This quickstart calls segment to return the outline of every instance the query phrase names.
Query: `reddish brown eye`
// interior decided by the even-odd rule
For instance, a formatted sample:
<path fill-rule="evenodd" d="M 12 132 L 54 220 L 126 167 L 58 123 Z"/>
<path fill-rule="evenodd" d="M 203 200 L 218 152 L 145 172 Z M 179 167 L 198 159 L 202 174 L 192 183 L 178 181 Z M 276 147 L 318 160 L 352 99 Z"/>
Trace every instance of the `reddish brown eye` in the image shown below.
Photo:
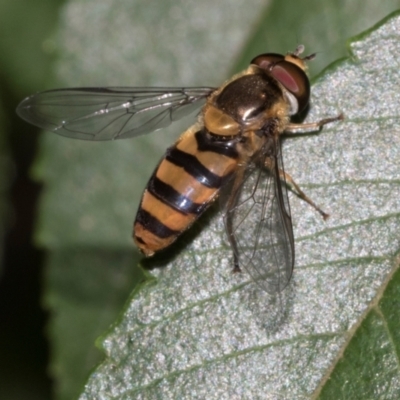
<path fill-rule="evenodd" d="M 274 53 L 270 53 L 266 54 L 263 54 L 256 57 L 250 62 L 250 64 L 254 64 L 259 66 L 260 68 L 267 69 L 269 68 L 271 63 L 277 63 L 283 61 L 285 59 L 283 55 Z"/>
<path fill-rule="evenodd" d="M 308 104 L 310 95 L 310 87 L 308 78 L 304 71 L 299 66 L 292 62 L 286 60 L 285 56 L 272 53 L 270 54 L 265 54 L 258 56 L 251 61 L 251 64 L 255 64 L 261 68 L 266 70 L 279 82 L 284 86 L 286 90 L 292 94 L 296 99 L 298 103 L 298 107 L 295 113 L 301 112 Z"/>

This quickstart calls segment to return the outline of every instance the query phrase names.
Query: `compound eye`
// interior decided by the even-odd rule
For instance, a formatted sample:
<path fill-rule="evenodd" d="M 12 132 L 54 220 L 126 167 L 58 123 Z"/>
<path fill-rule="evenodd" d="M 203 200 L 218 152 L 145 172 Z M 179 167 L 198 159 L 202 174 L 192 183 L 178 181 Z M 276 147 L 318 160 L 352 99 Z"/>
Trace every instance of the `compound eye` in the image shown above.
<path fill-rule="evenodd" d="M 304 71 L 297 65 L 292 62 L 286 60 L 283 55 L 276 54 L 270 53 L 272 54 L 263 54 L 253 59 L 251 63 L 256 65 L 263 69 L 267 70 L 271 76 L 273 76 L 277 81 L 281 83 L 286 90 L 294 96 L 297 101 L 298 106 L 294 113 L 300 112 L 308 105 L 310 94 L 310 86 L 308 78 Z"/>
<path fill-rule="evenodd" d="M 283 55 L 274 53 L 265 53 L 267 54 L 262 54 L 254 58 L 250 63 L 250 64 L 254 64 L 260 67 L 260 68 L 268 70 L 270 68 L 271 64 L 277 63 L 285 60 L 285 58 Z"/>

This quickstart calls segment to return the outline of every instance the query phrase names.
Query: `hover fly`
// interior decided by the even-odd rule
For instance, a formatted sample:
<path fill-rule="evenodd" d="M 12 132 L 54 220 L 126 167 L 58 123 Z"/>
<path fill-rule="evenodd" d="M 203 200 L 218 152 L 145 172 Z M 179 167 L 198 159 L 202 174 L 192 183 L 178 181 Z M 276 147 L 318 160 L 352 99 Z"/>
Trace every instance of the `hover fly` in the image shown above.
<path fill-rule="evenodd" d="M 326 218 L 326 214 L 313 203 L 284 170 L 279 137 L 284 132 L 294 132 L 320 129 L 325 124 L 339 120 L 342 116 L 305 124 L 292 124 L 289 119 L 303 110 L 309 102 L 310 86 L 306 73 L 306 62 L 315 56 L 300 57 L 305 47 L 299 46 L 294 52 L 283 55 L 271 53 L 259 55 L 253 59 L 247 69 L 235 75 L 220 87 L 164 88 L 135 88 L 115 87 L 56 89 L 36 94 L 23 100 L 17 108 L 18 115 L 31 124 L 67 137 L 97 141 L 130 138 L 158 130 L 201 107 L 196 123 L 186 130 L 160 161 L 146 187 L 134 222 L 133 237 L 136 244 L 144 255 L 151 256 L 174 242 L 181 233 L 188 229 L 218 197 L 224 205 L 224 219 L 228 237 L 233 253 L 234 270 L 239 271 L 242 266 L 271 293 L 282 290 L 290 280 L 294 264 L 294 241 L 287 190 L 287 186 Z"/>

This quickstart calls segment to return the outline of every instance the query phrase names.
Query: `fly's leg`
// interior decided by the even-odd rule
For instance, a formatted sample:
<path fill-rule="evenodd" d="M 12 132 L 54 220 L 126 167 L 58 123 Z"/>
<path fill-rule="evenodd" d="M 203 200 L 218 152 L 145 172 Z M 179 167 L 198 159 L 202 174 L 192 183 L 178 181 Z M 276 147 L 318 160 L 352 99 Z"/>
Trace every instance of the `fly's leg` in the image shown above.
<path fill-rule="evenodd" d="M 303 123 L 299 124 L 291 123 L 285 128 L 285 132 L 289 133 L 293 133 L 311 131 L 316 131 L 321 129 L 325 125 L 333 122 L 340 121 L 344 119 L 344 114 L 339 114 L 338 116 L 330 118 L 323 119 L 319 121 L 308 123 Z M 326 213 L 313 202 L 301 189 L 296 183 L 290 175 L 279 169 L 279 175 L 280 179 L 286 182 L 286 183 L 297 196 L 312 206 L 315 210 L 319 212 L 325 221 L 330 215 Z M 265 166 L 271 170 L 271 166 L 267 159 Z"/>
<path fill-rule="evenodd" d="M 338 116 L 330 118 L 323 119 L 319 121 L 307 123 L 290 123 L 285 129 L 285 133 L 294 133 L 311 131 L 315 131 L 319 130 L 325 125 L 333 122 L 340 121 L 344 119 L 344 115 L 343 114 L 339 114 Z"/>
<path fill-rule="evenodd" d="M 242 271 L 239 265 L 238 252 L 237 242 L 234 233 L 233 218 L 234 214 L 234 210 L 236 206 L 237 202 L 237 195 L 238 189 L 242 183 L 244 174 L 244 169 L 242 168 L 237 173 L 233 183 L 231 193 L 234 194 L 229 197 L 226 207 L 227 208 L 225 220 L 225 224 L 229 242 L 233 252 L 233 268 L 232 273 L 238 273 Z"/>
<path fill-rule="evenodd" d="M 324 220 L 326 220 L 329 218 L 329 214 L 326 213 L 311 200 L 301 189 L 296 183 L 291 176 L 284 171 L 280 170 L 279 171 L 279 175 L 281 180 L 284 181 L 297 196 L 310 205 L 319 213 L 320 213 Z"/>
<path fill-rule="evenodd" d="M 329 218 L 329 214 L 326 213 L 311 200 L 302 190 L 289 174 L 279 168 L 279 176 L 280 180 L 286 183 L 289 187 L 297 196 L 310 205 L 319 213 L 320 213 L 324 220 L 326 220 Z M 273 161 L 268 157 L 265 162 L 265 167 L 271 171 L 273 167 Z"/>
<path fill-rule="evenodd" d="M 233 218 L 237 200 L 237 193 L 239 188 L 243 181 L 244 174 L 244 170 L 242 167 L 236 175 L 231 192 L 233 195 L 227 200 L 227 210 L 225 219 L 225 223 L 229 242 L 233 251 L 233 257 L 234 265 L 233 272 L 236 273 L 241 271 L 239 264 L 237 243 L 234 232 Z M 320 208 L 303 192 L 290 175 L 279 169 L 279 176 L 280 180 L 285 182 L 297 196 L 313 207 L 325 220 L 330 216 Z M 289 123 L 284 132 L 292 133 L 318 130 L 328 123 L 339 121 L 344 119 L 343 113 L 336 117 L 323 119 L 319 121 L 309 123 L 299 124 Z M 265 167 L 271 171 L 274 171 L 274 159 L 267 157 L 265 161 Z"/>
<path fill-rule="evenodd" d="M 226 216 L 226 228 L 228 236 L 228 239 L 233 252 L 233 268 L 232 272 L 237 273 L 241 272 L 241 269 L 239 265 L 239 262 L 237 254 L 238 250 L 237 247 L 237 243 L 234 235 L 233 222 L 232 218 L 233 216 L 233 209 L 231 209 L 227 211 Z"/>

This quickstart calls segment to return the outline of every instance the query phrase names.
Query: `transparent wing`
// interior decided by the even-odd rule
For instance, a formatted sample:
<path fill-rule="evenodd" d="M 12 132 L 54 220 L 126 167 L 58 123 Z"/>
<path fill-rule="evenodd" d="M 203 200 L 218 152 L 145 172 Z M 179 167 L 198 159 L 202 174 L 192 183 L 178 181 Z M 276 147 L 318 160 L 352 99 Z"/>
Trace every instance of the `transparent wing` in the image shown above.
<path fill-rule="evenodd" d="M 279 142 L 272 141 L 254 162 L 247 167 L 242 178 L 237 178 L 240 183 L 235 190 L 235 182 L 232 183 L 233 191 L 229 200 L 225 216 L 225 222 L 235 256 L 241 268 L 247 270 L 253 279 L 267 291 L 271 293 L 281 292 L 291 279 L 294 263 L 294 241 L 287 190 L 285 185 L 280 179 L 280 171 L 284 171 Z M 265 160 L 271 168 L 264 168 Z"/>
<path fill-rule="evenodd" d="M 215 89 L 207 87 L 179 88 L 138 88 L 110 87 L 108 88 L 76 88 L 51 90 L 35 94 L 23 100 L 17 108 L 17 114 L 26 121 L 43 129 L 51 131 L 61 135 L 79 139 L 100 141 L 133 137 L 151 132 L 167 126 L 172 122 L 188 115 L 198 109 Z"/>

